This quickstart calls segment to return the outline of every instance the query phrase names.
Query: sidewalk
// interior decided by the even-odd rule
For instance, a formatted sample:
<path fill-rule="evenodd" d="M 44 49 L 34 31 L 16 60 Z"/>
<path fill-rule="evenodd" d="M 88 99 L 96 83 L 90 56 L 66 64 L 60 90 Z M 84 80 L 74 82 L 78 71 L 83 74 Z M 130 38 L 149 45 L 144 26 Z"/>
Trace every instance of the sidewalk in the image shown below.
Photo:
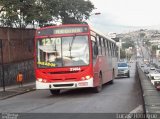
<path fill-rule="evenodd" d="M 22 94 L 32 91 L 36 90 L 35 89 L 35 82 L 31 82 L 33 83 L 29 83 L 25 84 L 21 87 L 19 87 L 19 85 L 10 86 L 6 86 L 5 88 L 5 92 L 3 91 L 3 87 L 0 87 L 0 100 L 2 100 L 18 95 Z"/>

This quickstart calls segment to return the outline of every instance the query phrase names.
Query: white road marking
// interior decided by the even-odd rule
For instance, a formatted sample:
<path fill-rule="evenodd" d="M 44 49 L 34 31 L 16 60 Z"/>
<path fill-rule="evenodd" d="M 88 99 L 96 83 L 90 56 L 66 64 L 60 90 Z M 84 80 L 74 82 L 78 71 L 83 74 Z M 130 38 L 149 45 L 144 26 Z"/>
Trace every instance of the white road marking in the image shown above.
<path fill-rule="evenodd" d="M 143 113 L 143 107 L 144 106 L 140 105 L 139 106 L 135 108 L 135 109 L 130 112 L 131 113 Z"/>
<path fill-rule="evenodd" d="M 126 116 L 127 118 L 128 119 L 133 119 L 131 118 L 135 115 L 133 114 L 141 113 L 142 115 L 143 111 L 143 107 L 144 106 L 140 105 L 133 110 Z"/>

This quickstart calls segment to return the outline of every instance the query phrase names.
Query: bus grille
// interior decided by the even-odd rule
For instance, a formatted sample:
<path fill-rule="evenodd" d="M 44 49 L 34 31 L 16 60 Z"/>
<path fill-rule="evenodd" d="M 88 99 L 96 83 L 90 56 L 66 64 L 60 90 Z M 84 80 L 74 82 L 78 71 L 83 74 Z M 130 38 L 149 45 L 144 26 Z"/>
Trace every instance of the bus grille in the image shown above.
<path fill-rule="evenodd" d="M 73 73 L 81 72 L 79 71 L 62 71 L 60 72 L 44 72 L 42 73 L 49 74 L 64 74 L 71 73 L 69 74 Z"/>
<path fill-rule="evenodd" d="M 54 87 L 71 87 L 75 84 L 53 84 Z"/>
<path fill-rule="evenodd" d="M 66 78 L 64 79 L 50 79 L 53 81 L 66 81 L 64 80 L 69 81 L 74 81 L 78 79 L 74 78 Z"/>

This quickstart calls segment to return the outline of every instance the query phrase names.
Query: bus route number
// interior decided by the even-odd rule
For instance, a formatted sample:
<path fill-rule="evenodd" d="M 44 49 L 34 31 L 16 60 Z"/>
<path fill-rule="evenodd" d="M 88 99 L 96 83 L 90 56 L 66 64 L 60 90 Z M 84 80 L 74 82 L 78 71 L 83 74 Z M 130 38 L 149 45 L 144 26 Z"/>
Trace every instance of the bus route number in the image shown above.
<path fill-rule="evenodd" d="M 74 68 L 70 68 L 70 71 L 80 71 L 82 69 L 80 67 L 76 67 Z"/>

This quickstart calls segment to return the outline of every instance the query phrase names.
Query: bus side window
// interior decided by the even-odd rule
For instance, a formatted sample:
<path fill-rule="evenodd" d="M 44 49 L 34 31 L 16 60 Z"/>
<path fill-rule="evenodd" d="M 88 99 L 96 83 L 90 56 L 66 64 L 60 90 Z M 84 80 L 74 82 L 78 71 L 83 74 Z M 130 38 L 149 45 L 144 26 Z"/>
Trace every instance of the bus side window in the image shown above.
<path fill-rule="evenodd" d="M 105 48 L 105 39 L 103 37 L 101 41 L 102 43 L 102 55 L 105 56 L 106 55 Z"/>
<path fill-rule="evenodd" d="M 93 54 L 92 52 L 93 55 L 93 59 L 97 59 L 96 58 L 98 54 L 98 50 L 97 43 L 93 41 L 92 42 L 92 50 Z"/>
<path fill-rule="evenodd" d="M 108 57 L 108 49 L 107 40 L 106 38 L 105 43 L 106 54 Z"/>
<path fill-rule="evenodd" d="M 110 51 L 110 56 L 112 56 L 112 52 L 111 41 L 109 43 L 109 49 L 110 47 L 109 53 Z"/>
<path fill-rule="evenodd" d="M 101 37 L 97 36 L 97 42 L 98 50 L 98 54 L 102 55 L 100 54 L 102 54 L 101 41 Z"/>
<path fill-rule="evenodd" d="M 110 41 L 107 41 L 108 51 L 108 56 L 110 56 Z"/>
<path fill-rule="evenodd" d="M 98 48 L 99 45 L 99 36 L 96 36 L 96 42 Z"/>
<path fill-rule="evenodd" d="M 112 43 L 110 43 L 110 46 L 111 56 L 113 56 L 113 50 Z"/>
<path fill-rule="evenodd" d="M 115 58 L 116 54 L 115 53 L 116 49 L 115 44 L 113 44 L 113 55 Z"/>
<path fill-rule="evenodd" d="M 105 55 L 105 57 L 107 53 L 106 52 L 106 39 L 103 39 L 104 49 Z"/>

